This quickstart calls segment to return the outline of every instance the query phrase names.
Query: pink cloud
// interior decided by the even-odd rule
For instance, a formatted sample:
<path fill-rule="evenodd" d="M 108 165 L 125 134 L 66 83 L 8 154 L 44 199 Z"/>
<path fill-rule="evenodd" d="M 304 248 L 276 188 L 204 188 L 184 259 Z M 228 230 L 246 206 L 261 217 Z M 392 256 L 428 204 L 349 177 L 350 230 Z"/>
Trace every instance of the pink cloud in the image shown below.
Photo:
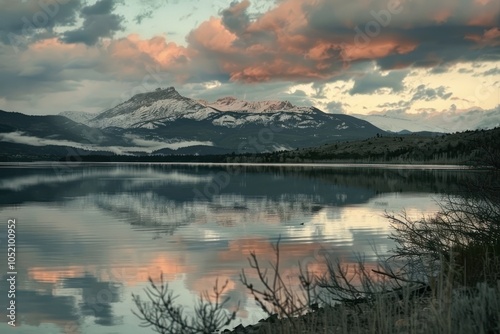
<path fill-rule="evenodd" d="M 479 45 L 484 47 L 485 46 L 500 46 L 500 29 L 496 27 L 488 30 L 485 30 L 483 34 L 482 35 L 474 34 L 469 34 L 465 36 L 465 39 L 471 40 L 475 42 Z"/>
<path fill-rule="evenodd" d="M 432 14 L 432 18 L 437 22 L 435 23 L 443 23 L 447 21 L 451 16 L 452 14 L 452 10 L 449 8 L 445 8 Z"/>
<path fill-rule="evenodd" d="M 235 52 L 234 48 L 232 45 L 238 37 L 231 32 L 222 24 L 221 19 L 212 17 L 207 21 L 201 23 L 199 27 L 192 31 L 188 37 L 188 41 L 192 44 L 192 47 L 199 48 L 204 48 L 208 50 L 216 51 L 218 53 L 231 53 Z"/>
<path fill-rule="evenodd" d="M 399 41 L 395 39 L 385 39 L 383 40 L 376 40 L 369 43 L 368 45 L 361 47 L 354 43 L 345 46 L 345 53 L 347 58 L 352 60 L 369 59 L 377 59 L 385 57 L 394 54 L 405 54 L 417 49 L 418 43 L 410 41 Z"/>

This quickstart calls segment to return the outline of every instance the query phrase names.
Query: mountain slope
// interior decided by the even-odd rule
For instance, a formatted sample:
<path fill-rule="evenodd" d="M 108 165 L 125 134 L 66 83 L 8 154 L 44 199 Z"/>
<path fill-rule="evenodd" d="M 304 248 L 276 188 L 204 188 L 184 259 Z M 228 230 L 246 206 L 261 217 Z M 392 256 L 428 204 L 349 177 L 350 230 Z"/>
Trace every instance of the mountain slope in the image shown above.
<path fill-rule="evenodd" d="M 57 115 L 62 116 L 63 116 L 75 122 L 87 125 L 89 125 L 89 121 L 93 118 L 96 117 L 96 114 L 80 111 L 64 111 L 62 112 Z"/>
<path fill-rule="evenodd" d="M 111 144 L 124 143 L 119 137 L 112 136 L 103 131 L 94 129 L 86 125 L 75 122 L 63 116 L 55 115 L 38 116 L 26 115 L 21 113 L 4 111 L 0 110 L 0 133 L 18 133 L 28 136 L 53 140 L 68 141 L 72 141 L 82 143 L 90 143 Z"/>

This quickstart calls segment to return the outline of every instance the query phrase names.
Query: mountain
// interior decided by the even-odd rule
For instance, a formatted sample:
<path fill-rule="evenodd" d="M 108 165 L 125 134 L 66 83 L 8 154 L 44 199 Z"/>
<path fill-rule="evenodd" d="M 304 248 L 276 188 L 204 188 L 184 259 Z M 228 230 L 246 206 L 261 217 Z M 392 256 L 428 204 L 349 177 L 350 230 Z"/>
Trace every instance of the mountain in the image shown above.
<path fill-rule="evenodd" d="M 323 113 L 314 107 L 297 107 L 286 101 L 259 101 L 253 102 L 238 100 L 232 97 L 221 98 L 212 103 L 205 101 L 196 101 L 182 96 L 172 87 L 164 89 L 158 89 L 154 92 L 144 93 L 136 95 L 129 100 L 101 113 L 94 118 L 86 121 L 90 125 L 101 128 L 111 127 L 124 128 L 137 128 L 154 129 L 179 120 L 209 121 L 212 125 L 230 128 L 253 125 L 268 125 L 277 122 L 289 127 L 317 127 L 323 124 L 318 119 L 314 119 L 314 114 Z"/>
<path fill-rule="evenodd" d="M 412 132 L 419 132 L 423 131 L 447 133 L 458 132 L 470 130 L 492 129 L 500 126 L 500 116 L 499 107 L 491 110 L 484 110 L 452 111 L 446 111 L 438 113 L 402 114 L 368 114 L 370 115 L 352 114 L 356 117 L 365 120 L 386 131 L 395 132 L 399 133 L 404 130 Z"/>
<path fill-rule="evenodd" d="M 343 114 L 328 114 L 314 107 L 297 107 L 286 101 L 245 101 L 230 97 L 222 98 L 214 102 L 198 101 L 180 95 L 173 87 L 135 95 L 119 105 L 95 115 L 72 111 L 55 116 L 30 116 L 17 113 L 0 112 L 0 142 L 36 146 L 50 146 L 73 147 L 86 151 L 105 152 L 124 154 L 158 154 L 162 155 L 183 154 L 191 154 L 202 155 L 207 154 L 268 152 L 316 146 L 333 142 L 368 138 L 385 132 L 366 121 Z M 22 146 L 6 147 L 11 152 L 22 150 Z"/>
<path fill-rule="evenodd" d="M 183 141 L 206 143 L 197 145 L 213 147 L 209 150 L 214 152 L 214 147 L 226 150 L 249 152 L 273 151 L 313 146 L 333 141 L 359 139 L 371 137 L 383 131 L 367 122 L 348 115 L 327 114 L 314 107 L 297 107 L 286 101 L 264 101 L 252 102 L 239 100 L 231 97 L 222 98 L 214 102 L 198 101 L 182 96 L 172 87 L 135 95 L 131 99 L 101 113 L 88 121 L 89 125 L 101 128 L 123 136 L 133 136 L 161 142 L 168 141 L 172 142 Z"/>
<path fill-rule="evenodd" d="M 86 125 L 75 122 L 63 116 L 57 115 L 33 116 L 15 112 L 0 111 L 0 160 L 7 161 L 14 156 L 21 159 L 25 158 L 47 156 L 58 156 L 98 154 L 110 154 L 114 152 L 124 152 L 114 148 L 134 145 L 131 141 L 98 129 L 92 128 Z"/>
<path fill-rule="evenodd" d="M 30 140 L 41 140 L 59 142 L 76 142 L 81 144 L 90 143 L 98 143 L 104 145 L 126 144 L 123 140 L 118 137 L 71 120 L 66 117 L 58 115 L 35 116 L 14 112 L 9 112 L 0 110 L 0 138 L 6 139 L 4 138 L 13 138 L 17 136 L 21 138 L 26 138 L 24 144 L 30 144 Z"/>

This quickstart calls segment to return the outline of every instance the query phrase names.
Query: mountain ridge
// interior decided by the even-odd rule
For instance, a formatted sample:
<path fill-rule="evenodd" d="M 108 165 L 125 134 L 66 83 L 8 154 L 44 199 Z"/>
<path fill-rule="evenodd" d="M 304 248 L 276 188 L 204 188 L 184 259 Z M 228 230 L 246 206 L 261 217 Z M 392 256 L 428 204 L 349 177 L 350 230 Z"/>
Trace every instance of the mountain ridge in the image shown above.
<path fill-rule="evenodd" d="M 279 111 L 306 112 L 311 110 L 313 107 L 298 107 L 292 104 L 288 101 L 271 100 L 257 101 L 251 101 L 241 100 L 231 96 L 220 98 L 213 102 L 209 102 L 205 100 L 198 100 L 201 104 L 219 111 L 232 111 L 236 112 L 259 113 Z"/>
<path fill-rule="evenodd" d="M 288 119 L 296 114 L 312 114 L 316 112 L 323 112 L 313 107 L 297 107 L 286 101 L 246 101 L 237 99 L 233 97 L 224 97 L 212 102 L 191 99 L 183 96 L 176 91 L 174 87 L 170 87 L 163 89 L 159 88 L 154 91 L 135 95 L 128 100 L 102 112 L 87 121 L 88 125 L 101 128 L 112 127 L 128 128 L 135 127 L 141 127 L 153 129 L 160 125 L 159 122 L 169 122 L 181 119 L 210 120 L 215 125 L 229 127 L 235 127 L 253 122 L 264 124 L 275 121 L 277 117 L 282 121 Z M 312 118 L 306 116 L 301 116 L 304 123 Z M 278 117 L 276 113 L 287 113 Z"/>

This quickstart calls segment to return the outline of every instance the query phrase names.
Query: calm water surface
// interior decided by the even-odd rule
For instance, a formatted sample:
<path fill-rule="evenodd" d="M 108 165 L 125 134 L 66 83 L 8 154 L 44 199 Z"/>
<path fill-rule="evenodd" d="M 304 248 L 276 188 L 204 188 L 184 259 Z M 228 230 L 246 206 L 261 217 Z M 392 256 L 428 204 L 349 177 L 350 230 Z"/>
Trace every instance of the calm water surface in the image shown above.
<path fill-rule="evenodd" d="M 286 276 L 297 272 L 297 262 L 301 261 L 313 269 L 321 270 L 322 255 L 326 251 L 348 262 L 354 261 L 354 252 L 365 253 L 369 262 L 374 260 L 373 244 L 382 255 L 395 246 L 387 237 L 391 230 L 383 211 L 405 211 L 416 217 L 437 211 L 436 200 L 457 190 L 457 184 L 477 173 L 453 168 L 439 169 L 414 169 L 414 165 L 395 168 L 374 168 L 350 166 L 231 166 L 139 164 L 78 164 L 74 166 L 45 164 L 0 166 L 0 216 L 2 220 L 0 268 L 3 282 L 7 271 L 6 240 L 6 222 L 15 217 L 17 224 L 17 289 L 16 293 L 17 328 L 10 328 L 3 310 L 0 325 L 0 333 L 154 333 L 150 330 L 140 328 L 138 319 L 132 314 L 132 293 L 143 294 L 149 276 L 157 279 L 161 271 L 179 296 L 178 301 L 190 308 L 199 293 L 212 287 L 216 279 L 229 281 L 230 308 L 240 302 L 239 318 L 233 325 L 257 322 L 263 315 L 239 282 L 240 269 L 248 267 L 247 256 L 254 250 L 264 262 L 273 257 L 272 246 L 281 236 L 281 265 Z M 2 283 L 0 290 L 2 305 L 7 303 L 7 285 Z"/>

